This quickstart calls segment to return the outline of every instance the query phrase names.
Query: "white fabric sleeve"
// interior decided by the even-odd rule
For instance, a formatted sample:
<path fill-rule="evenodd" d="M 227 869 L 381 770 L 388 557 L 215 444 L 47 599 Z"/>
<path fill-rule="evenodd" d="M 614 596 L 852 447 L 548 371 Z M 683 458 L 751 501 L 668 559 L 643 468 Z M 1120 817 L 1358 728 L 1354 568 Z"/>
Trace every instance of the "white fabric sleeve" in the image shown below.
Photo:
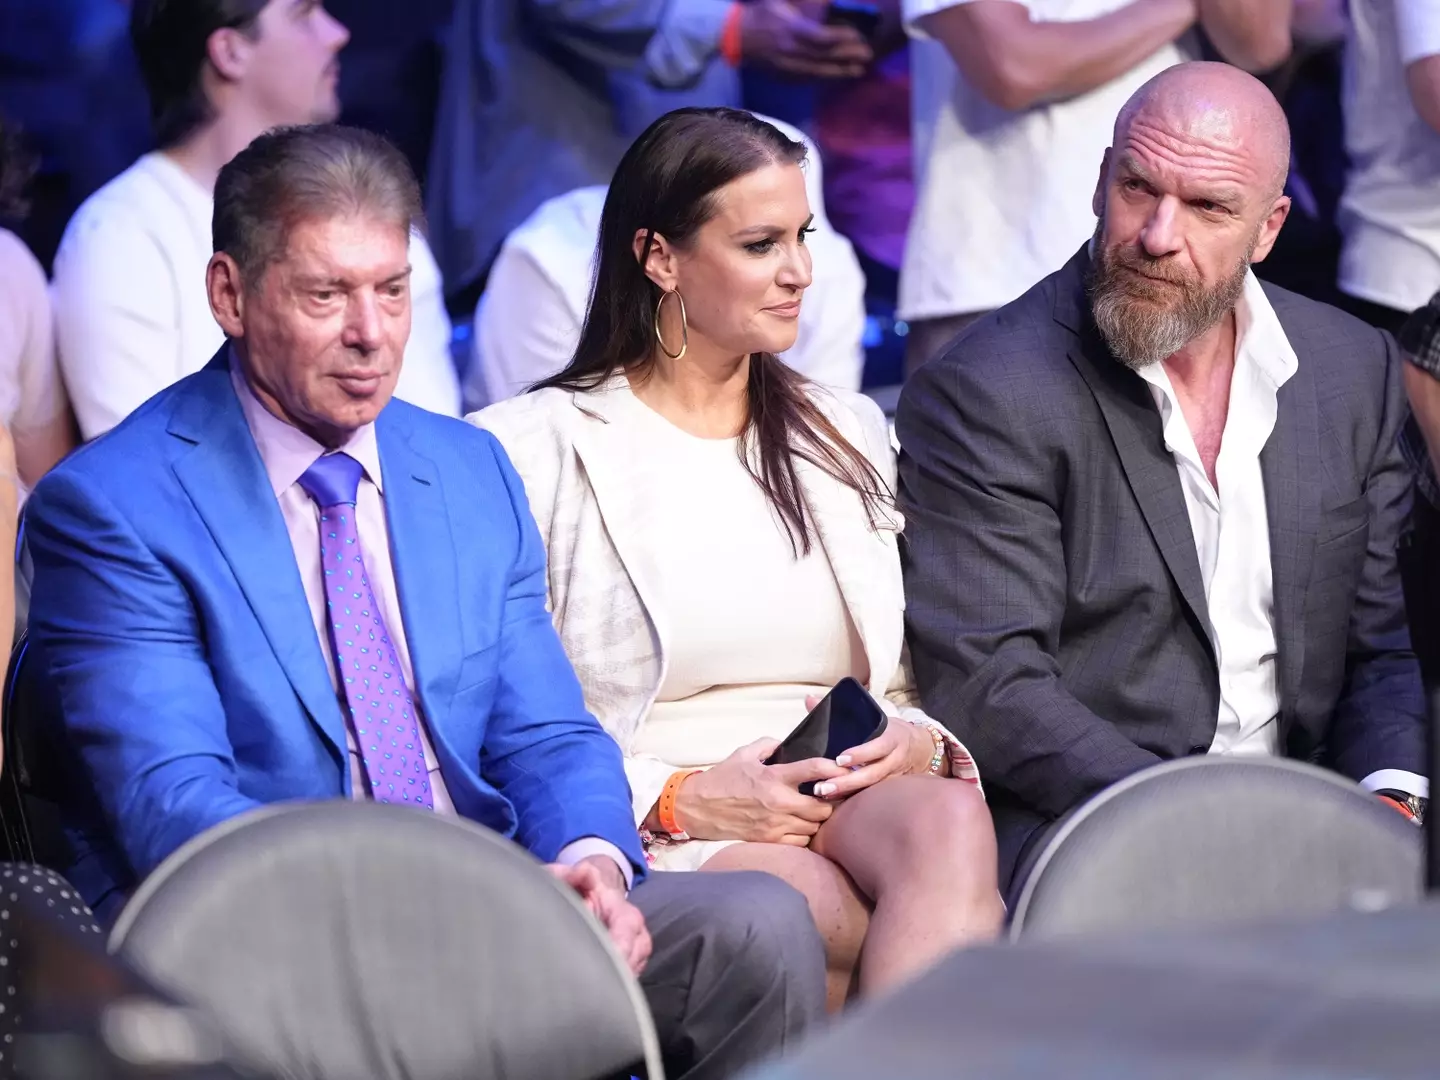
<path fill-rule="evenodd" d="M 538 32 L 585 62 L 614 70 L 639 70 L 651 83 L 664 88 L 683 88 L 692 85 L 715 55 L 733 0 L 520 0 L 526 19 Z"/>
<path fill-rule="evenodd" d="M 938 12 L 969 3 L 975 0 L 902 0 L 901 8 L 903 23 L 908 33 L 913 37 L 927 41 L 929 37 L 917 23 L 920 19 Z M 1007 0 L 1026 9 L 1027 13 L 1034 20 L 1034 0 Z"/>
<path fill-rule="evenodd" d="M 1396 26 L 1401 64 L 1406 65 L 1428 56 L 1440 54 L 1440 0 L 1396 0 L 1395 5 Z"/>
<path fill-rule="evenodd" d="M 419 232 L 412 232 L 409 253 L 412 271 L 410 284 L 412 317 L 411 331 L 395 393 L 402 401 L 441 414 L 458 418 L 461 410 L 460 384 L 451 355 L 451 324 L 445 309 L 441 273 L 427 241 Z"/>
<path fill-rule="evenodd" d="M 717 53 L 720 39 L 734 0 L 682 0 L 668 5 L 664 16 L 644 55 L 644 66 L 653 84 L 667 88 L 683 88 L 694 83 Z"/>
<path fill-rule="evenodd" d="M 146 400 L 181 377 L 184 372 L 180 350 L 180 300 L 175 271 L 155 237 L 146 232 L 136 216 L 115 216 L 73 219 L 56 256 L 52 292 L 60 364 L 83 438 L 89 441 L 113 427 Z"/>
<path fill-rule="evenodd" d="M 467 411 L 517 396 L 534 383 L 564 368 L 572 357 L 580 336 L 581 324 L 565 298 L 564 292 L 540 267 L 527 250 L 507 245 L 496 258 L 475 316 L 474 353 L 467 376 L 464 395 Z"/>
<path fill-rule="evenodd" d="M 10 233 L 0 233 L 0 417 L 15 435 L 49 427 L 67 407 L 55 356 L 52 309 L 43 268 L 22 241 Z"/>
<path fill-rule="evenodd" d="M 1422 798 L 1428 799 L 1429 791 L 1429 783 L 1428 778 L 1405 770 L 1385 769 L 1373 773 L 1364 778 L 1360 783 L 1363 789 L 1372 793 L 1384 790 L 1398 790 Z"/>

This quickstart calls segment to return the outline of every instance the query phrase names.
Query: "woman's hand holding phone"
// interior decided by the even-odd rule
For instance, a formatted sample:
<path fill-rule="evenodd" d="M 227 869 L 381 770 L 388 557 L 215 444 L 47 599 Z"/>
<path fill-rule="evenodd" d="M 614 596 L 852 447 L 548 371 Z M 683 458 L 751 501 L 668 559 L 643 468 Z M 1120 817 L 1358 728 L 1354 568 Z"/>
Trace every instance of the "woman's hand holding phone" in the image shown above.
<path fill-rule="evenodd" d="M 676 822 L 693 839 L 734 840 L 806 846 L 834 810 L 832 802 L 799 793 L 799 785 L 811 781 L 837 781 L 849 775 L 848 769 L 822 758 L 768 766 L 763 763 L 780 743 L 775 739 L 762 739 L 743 747 L 712 768 L 689 776 L 677 791 L 675 811 Z"/>
<path fill-rule="evenodd" d="M 918 725 L 906 722 L 893 722 L 888 724 L 879 736 L 840 755 L 834 763 L 842 767 L 841 777 L 815 785 L 815 795 L 829 802 L 838 802 L 891 776 L 928 773 L 935 744 L 928 731 Z M 806 699 L 806 709 L 814 709 L 821 698 L 811 696 Z"/>

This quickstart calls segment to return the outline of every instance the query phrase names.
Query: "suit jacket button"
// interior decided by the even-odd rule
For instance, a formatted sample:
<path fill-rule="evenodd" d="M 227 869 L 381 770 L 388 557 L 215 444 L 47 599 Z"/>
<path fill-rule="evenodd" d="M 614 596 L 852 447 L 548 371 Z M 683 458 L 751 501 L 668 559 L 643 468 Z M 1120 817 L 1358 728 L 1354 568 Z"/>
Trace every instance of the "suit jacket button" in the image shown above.
<path fill-rule="evenodd" d="M 1208 746 L 1202 745 L 1195 745 L 1190 747 L 1188 753 L 1191 755 L 1201 755 L 1208 754 L 1210 749 Z"/>

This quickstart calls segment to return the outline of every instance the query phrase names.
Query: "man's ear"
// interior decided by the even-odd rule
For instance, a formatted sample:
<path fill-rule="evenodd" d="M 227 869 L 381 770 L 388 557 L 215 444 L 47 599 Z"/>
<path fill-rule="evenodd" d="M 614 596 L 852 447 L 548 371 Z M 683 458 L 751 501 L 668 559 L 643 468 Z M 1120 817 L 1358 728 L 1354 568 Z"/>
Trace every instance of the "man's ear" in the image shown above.
<path fill-rule="evenodd" d="M 647 277 L 663 291 L 668 292 L 675 288 L 678 280 L 678 261 L 674 247 L 662 235 L 643 229 L 638 229 L 632 243 L 632 249 L 637 260 L 641 262 Z"/>
<path fill-rule="evenodd" d="M 1097 219 L 1104 217 L 1105 197 L 1111 152 L 1111 148 L 1107 148 L 1103 155 L 1098 177 L 1092 199 L 1092 211 Z"/>
<path fill-rule="evenodd" d="M 1251 264 L 1259 263 L 1264 260 L 1273 248 L 1282 227 L 1287 218 L 1292 204 L 1290 197 L 1282 195 L 1276 199 L 1269 214 L 1260 227 L 1258 239 L 1251 257 Z"/>
<path fill-rule="evenodd" d="M 239 266 L 229 254 L 217 251 L 212 257 L 207 267 L 206 276 L 207 294 L 212 314 L 228 338 L 239 339 L 244 337 L 245 286 Z"/>
<path fill-rule="evenodd" d="M 229 82 L 239 81 L 247 71 L 253 49 L 253 41 L 251 37 L 236 28 L 223 28 L 212 33 L 206 41 L 206 55 L 211 65 L 221 78 Z"/>

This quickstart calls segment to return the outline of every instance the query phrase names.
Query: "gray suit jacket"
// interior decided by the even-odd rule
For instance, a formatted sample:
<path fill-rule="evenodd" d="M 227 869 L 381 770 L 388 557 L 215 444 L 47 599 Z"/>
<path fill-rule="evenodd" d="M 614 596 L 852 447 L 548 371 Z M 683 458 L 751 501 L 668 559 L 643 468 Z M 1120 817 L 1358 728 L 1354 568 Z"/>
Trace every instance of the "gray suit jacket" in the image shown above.
<path fill-rule="evenodd" d="M 739 87 L 737 74 L 715 56 L 727 4 L 726 0 L 457 0 L 446 56 L 445 72 L 428 177 L 427 207 L 432 245 L 450 296 L 463 292 L 487 272 L 505 237 L 546 200 L 580 187 L 607 184 L 628 143 L 660 114 L 685 105 L 738 105 Z"/>
<path fill-rule="evenodd" d="M 1088 259 L 1084 251 L 1017 301 L 972 326 L 950 349 L 909 381 L 898 411 L 909 642 L 924 706 L 968 744 L 985 776 L 1000 841 L 1003 876 L 1032 832 L 1105 786 L 1158 761 L 1208 750 L 1218 723 L 1219 683 L 1198 559 L 1178 475 L 1147 383 L 1112 358 L 1091 320 L 1082 281 Z M 1326 765 L 1357 780 L 1383 767 L 1425 773 L 1422 684 L 1410 644 L 1396 562 L 1396 543 L 1408 511 L 1412 480 L 1396 446 L 1405 411 L 1398 354 L 1391 338 L 1334 309 L 1267 285 L 1267 294 L 1299 359 L 1299 371 L 1279 390 L 1277 424 L 1261 455 L 1270 533 L 1281 704 L 1279 740 L 1289 756 Z"/>

